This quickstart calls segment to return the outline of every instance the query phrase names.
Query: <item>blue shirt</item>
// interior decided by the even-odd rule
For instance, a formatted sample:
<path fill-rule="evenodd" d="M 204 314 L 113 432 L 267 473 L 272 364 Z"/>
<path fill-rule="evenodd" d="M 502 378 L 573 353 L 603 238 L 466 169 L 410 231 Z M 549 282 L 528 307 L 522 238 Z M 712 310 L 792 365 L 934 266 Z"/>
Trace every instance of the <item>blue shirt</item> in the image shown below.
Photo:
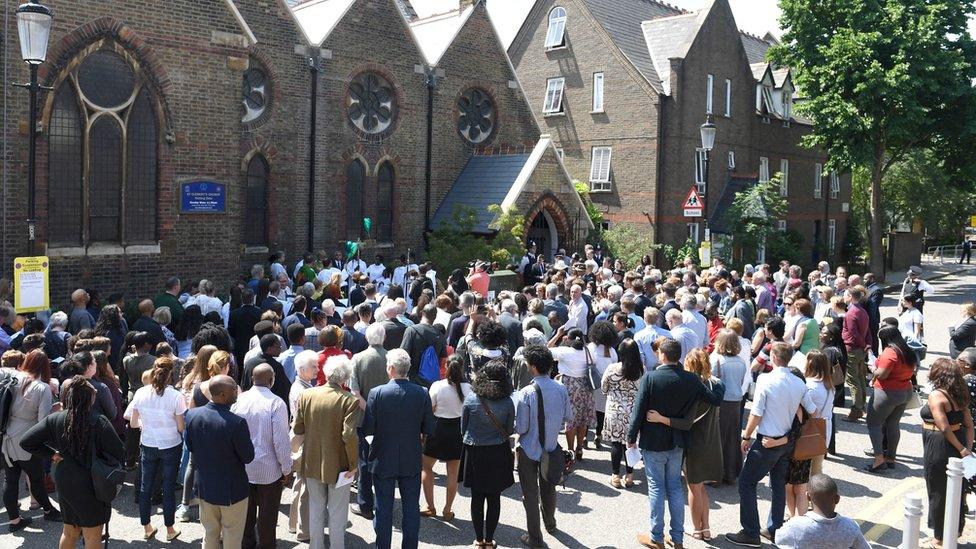
<path fill-rule="evenodd" d="M 540 461 L 542 454 L 539 436 L 539 418 L 538 401 L 535 386 L 539 386 L 543 395 L 544 423 L 546 432 L 545 447 L 548 452 L 556 448 L 561 427 L 565 423 L 573 420 L 573 413 L 566 388 L 561 384 L 544 375 L 533 378 L 532 383 L 522 388 L 516 395 L 516 431 L 519 435 L 519 446 L 528 458 L 534 461 Z"/>
<path fill-rule="evenodd" d="M 645 321 L 639 316 L 632 312 L 628 317 L 628 318 L 633 321 L 634 325 L 633 329 L 634 333 L 644 329 L 646 325 Z"/>
<path fill-rule="evenodd" d="M 672 333 L 661 327 L 654 325 L 646 327 L 635 334 L 634 339 L 638 347 L 640 353 L 641 359 L 646 371 L 652 371 L 658 364 L 657 356 L 652 347 L 653 342 L 660 337 L 664 337 L 669 339 L 673 339 Z"/>
<path fill-rule="evenodd" d="M 686 357 L 692 350 L 702 347 L 701 341 L 696 333 L 691 329 L 684 325 L 676 326 L 671 332 L 673 339 L 681 344 L 681 355 L 679 361 L 682 365 Z"/>
<path fill-rule="evenodd" d="M 286 375 L 288 377 L 289 383 L 294 383 L 297 374 L 295 365 L 294 363 L 296 355 L 304 350 L 304 347 L 299 345 L 291 345 L 289 348 L 282 352 L 278 359 L 281 364 Z"/>

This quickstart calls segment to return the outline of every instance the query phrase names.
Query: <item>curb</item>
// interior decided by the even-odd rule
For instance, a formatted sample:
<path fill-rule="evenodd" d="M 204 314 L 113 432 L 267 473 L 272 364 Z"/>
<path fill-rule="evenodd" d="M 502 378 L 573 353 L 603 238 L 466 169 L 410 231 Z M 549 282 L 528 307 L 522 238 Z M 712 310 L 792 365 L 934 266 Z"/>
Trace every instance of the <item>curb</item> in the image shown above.
<path fill-rule="evenodd" d="M 968 266 L 966 267 L 957 267 L 950 271 L 925 279 L 928 282 L 939 280 L 944 278 L 976 268 L 976 266 Z M 894 284 L 885 285 L 882 290 L 884 294 L 895 291 L 900 291 L 903 283 L 896 283 Z"/>

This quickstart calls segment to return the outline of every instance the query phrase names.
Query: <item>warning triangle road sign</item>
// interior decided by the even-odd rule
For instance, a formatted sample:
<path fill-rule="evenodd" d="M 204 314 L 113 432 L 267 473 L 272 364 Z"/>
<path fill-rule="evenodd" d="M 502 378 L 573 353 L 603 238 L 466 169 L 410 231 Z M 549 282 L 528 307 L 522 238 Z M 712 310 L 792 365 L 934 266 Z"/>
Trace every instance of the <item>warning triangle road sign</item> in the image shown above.
<path fill-rule="evenodd" d="M 682 204 L 683 213 L 684 217 L 702 217 L 703 215 L 704 203 L 702 198 L 693 185 L 687 197 Z"/>

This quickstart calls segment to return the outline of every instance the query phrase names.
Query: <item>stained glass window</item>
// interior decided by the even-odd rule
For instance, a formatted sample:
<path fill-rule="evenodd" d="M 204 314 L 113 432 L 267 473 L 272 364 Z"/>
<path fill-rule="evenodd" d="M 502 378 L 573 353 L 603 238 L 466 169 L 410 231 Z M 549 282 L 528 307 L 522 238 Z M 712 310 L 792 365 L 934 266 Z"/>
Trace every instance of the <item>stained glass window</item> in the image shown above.
<path fill-rule="evenodd" d="M 377 177 L 376 216 L 374 223 L 374 236 L 377 240 L 390 243 L 393 239 L 393 191 L 395 179 L 395 174 L 392 165 L 388 162 L 384 162 L 379 168 Z"/>
<path fill-rule="evenodd" d="M 267 193 L 269 170 L 268 163 L 262 155 L 255 155 L 248 164 L 247 175 L 247 184 L 244 213 L 244 235 L 246 244 L 255 245 L 267 244 Z"/>
<path fill-rule="evenodd" d="M 368 134 L 377 134 L 383 132 L 391 126 L 396 116 L 396 100 L 392 85 L 383 77 L 374 73 L 362 73 L 351 82 L 347 99 L 347 109 L 348 117 L 355 127 Z"/>
<path fill-rule="evenodd" d="M 159 133 L 155 100 L 141 75 L 127 58 L 114 49 L 112 43 L 105 43 L 82 60 L 80 64 L 65 77 L 57 90 L 49 124 L 48 231 L 50 245 L 85 245 L 93 242 L 148 243 L 157 240 L 158 162 Z"/>
<path fill-rule="evenodd" d="M 365 168 L 361 162 L 356 160 L 347 167 L 346 180 L 346 237 L 350 240 L 358 240 L 362 235 L 363 201 L 363 190 L 365 179 Z"/>

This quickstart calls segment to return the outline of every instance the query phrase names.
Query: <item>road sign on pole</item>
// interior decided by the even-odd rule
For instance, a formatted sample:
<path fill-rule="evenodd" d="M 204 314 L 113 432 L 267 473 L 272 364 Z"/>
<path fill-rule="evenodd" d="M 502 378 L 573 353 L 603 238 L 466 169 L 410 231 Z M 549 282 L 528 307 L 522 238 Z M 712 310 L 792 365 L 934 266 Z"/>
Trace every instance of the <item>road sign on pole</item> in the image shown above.
<path fill-rule="evenodd" d="M 683 202 L 682 207 L 684 217 L 703 217 L 704 201 L 693 185 L 687 197 Z"/>

